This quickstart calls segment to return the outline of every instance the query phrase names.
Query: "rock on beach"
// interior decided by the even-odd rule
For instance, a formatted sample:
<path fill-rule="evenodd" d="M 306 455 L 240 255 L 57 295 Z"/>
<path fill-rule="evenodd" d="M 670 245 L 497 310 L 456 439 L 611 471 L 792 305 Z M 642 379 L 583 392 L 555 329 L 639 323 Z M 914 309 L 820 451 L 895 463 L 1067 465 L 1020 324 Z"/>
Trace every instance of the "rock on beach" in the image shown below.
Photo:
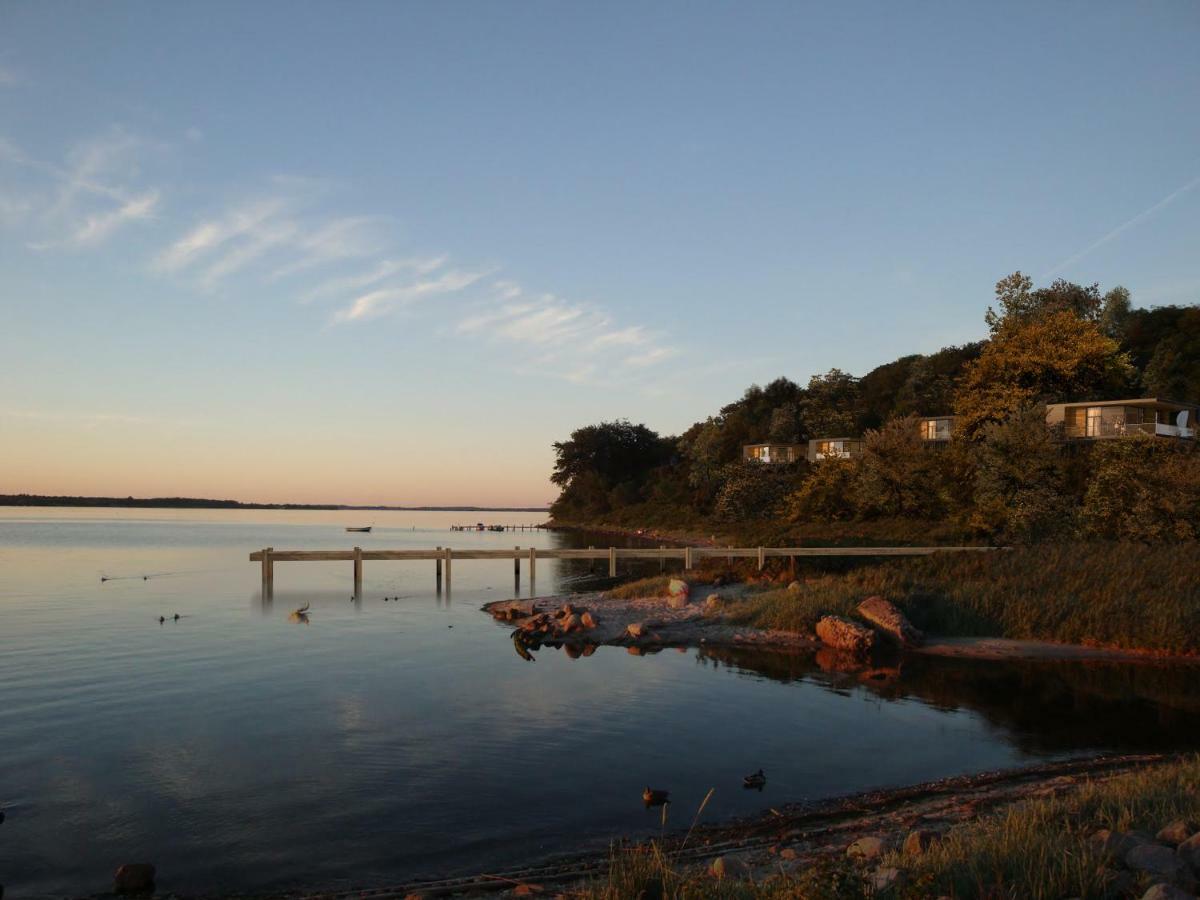
<path fill-rule="evenodd" d="M 857 608 L 857 614 L 906 648 L 918 646 L 924 641 L 924 634 L 914 627 L 900 610 L 894 604 L 880 596 L 871 596 L 862 601 Z"/>
<path fill-rule="evenodd" d="M 829 615 L 822 618 L 817 622 L 815 629 L 818 638 L 827 646 L 857 654 L 866 654 L 873 648 L 875 640 L 875 632 L 858 623 L 836 616 Z"/>

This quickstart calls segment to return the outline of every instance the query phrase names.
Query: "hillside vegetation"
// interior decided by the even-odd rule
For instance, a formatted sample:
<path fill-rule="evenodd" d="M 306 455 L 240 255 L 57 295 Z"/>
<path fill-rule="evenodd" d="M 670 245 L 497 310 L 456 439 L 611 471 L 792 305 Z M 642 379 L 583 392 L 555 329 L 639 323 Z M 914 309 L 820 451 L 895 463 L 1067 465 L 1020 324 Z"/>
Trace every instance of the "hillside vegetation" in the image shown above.
<path fill-rule="evenodd" d="M 1050 540 L 1192 541 L 1200 535 L 1200 462 L 1195 443 L 1147 437 L 1066 445 L 1045 425 L 1045 403 L 1152 396 L 1192 401 L 1200 397 L 1200 306 L 1133 309 L 1128 291 L 1059 281 L 1038 289 L 1019 271 L 997 283 L 995 306 L 986 311 L 987 338 L 927 355 L 908 355 L 857 378 L 836 368 L 801 385 L 785 378 L 747 389 L 743 397 L 675 437 L 623 421 L 586 426 L 557 444 L 553 481 L 562 490 L 551 511 L 557 522 L 717 534 L 747 543 L 878 539 L 895 543 L 962 540 L 1026 543 Z M 781 465 L 742 462 L 742 445 L 766 441 L 798 443 L 813 437 L 865 436 L 865 452 L 855 459 Z M 920 439 L 915 417 L 956 414 L 955 438 L 942 448 L 931 448 Z"/>

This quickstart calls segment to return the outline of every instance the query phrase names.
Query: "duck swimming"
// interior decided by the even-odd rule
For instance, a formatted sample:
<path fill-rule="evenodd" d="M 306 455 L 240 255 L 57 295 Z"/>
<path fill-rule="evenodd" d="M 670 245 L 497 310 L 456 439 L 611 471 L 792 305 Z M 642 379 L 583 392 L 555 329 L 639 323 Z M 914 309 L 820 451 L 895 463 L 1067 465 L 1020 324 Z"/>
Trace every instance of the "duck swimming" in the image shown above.
<path fill-rule="evenodd" d="M 761 790 L 766 784 L 766 777 L 761 767 L 757 772 L 744 777 L 743 784 L 745 788 L 753 788 Z"/>
<path fill-rule="evenodd" d="M 310 608 L 310 603 L 306 603 L 303 607 L 296 610 L 291 613 L 288 618 L 288 622 L 299 624 L 309 624 L 308 612 Z"/>
<path fill-rule="evenodd" d="M 644 803 L 647 807 L 656 806 L 660 806 L 669 803 L 669 791 L 656 789 L 653 789 L 648 786 L 644 788 L 642 798 Z"/>

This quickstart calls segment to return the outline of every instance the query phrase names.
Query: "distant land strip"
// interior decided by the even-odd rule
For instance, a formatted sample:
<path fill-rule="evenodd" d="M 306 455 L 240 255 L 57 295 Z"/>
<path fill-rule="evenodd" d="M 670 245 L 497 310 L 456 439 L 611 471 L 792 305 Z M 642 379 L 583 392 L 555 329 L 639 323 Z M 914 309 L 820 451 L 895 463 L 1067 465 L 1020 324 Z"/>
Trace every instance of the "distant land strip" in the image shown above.
<path fill-rule="evenodd" d="M 419 511 L 488 512 L 530 512 L 547 513 L 547 507 L 420 506 L 272 503 L 260 503 L 213 499 L 177 497 L 162 498 L 51 496 L 24 494 L 0 495 L 0 506 L 35 507 L 101 507 L 156 508 L 237 509 L 336 510 Z"/>

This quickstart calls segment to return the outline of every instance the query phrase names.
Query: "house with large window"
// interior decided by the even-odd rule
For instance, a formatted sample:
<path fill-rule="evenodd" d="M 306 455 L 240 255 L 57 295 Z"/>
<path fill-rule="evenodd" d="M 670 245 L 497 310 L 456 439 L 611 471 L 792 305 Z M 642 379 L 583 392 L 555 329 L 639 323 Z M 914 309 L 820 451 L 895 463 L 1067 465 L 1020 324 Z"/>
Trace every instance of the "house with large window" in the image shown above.
<path fill-rule="evenodd" d="M 1108 439 L 1137 434 L 1183 439 L 1196 439 L 1197 414 L 1200 410 L 1196 405 L 1155 398 L 1049 404 L 1047 408 L 1047 425 L 1061 430 L 1062 436 L 1068 440 Z"/>
<path fill-rule="evenodd" d="M 839 437 L 841 438 L 822 438 L 809 440 L 807 450 L 807 458 L 809 462 L 816 462 L 828 459 L 851 459 L 861 456 L 865 447 L 865 441 L 861 438 Z"/>
<path fill-rule="evenodd" d="M 804 444 L 771 442 L 773 443 L 764 443 L 743 445 L 743 460 L 772 464 L 783 464 L 797 462 L 804 457 L 805 449 Z"/>
<path fill-rule="evenodd" d="M 934 444 L 940 444 L 949 442 L 953 434 L 955 417 L 951 415 L 920 418 L 918 424 L 921 438 L 925 441 Z"/>

